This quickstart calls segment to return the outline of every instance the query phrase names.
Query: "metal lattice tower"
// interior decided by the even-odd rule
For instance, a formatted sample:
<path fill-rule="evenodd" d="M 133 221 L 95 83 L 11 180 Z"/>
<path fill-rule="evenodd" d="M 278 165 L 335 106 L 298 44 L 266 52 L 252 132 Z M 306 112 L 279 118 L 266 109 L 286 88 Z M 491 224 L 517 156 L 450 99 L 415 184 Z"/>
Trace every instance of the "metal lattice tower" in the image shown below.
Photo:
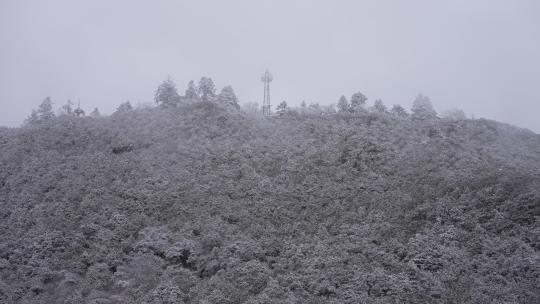
<path fill-rule="evenodd" d="M 270 83 L 273 79 L 273 77 L 267 69 L 263 75 L 262 74 L 261 80 L 264 84 L 264 96 L 262 108 L 264 117 L 265 116 L 269 116 L 271 114 L 270 93 Z"/>

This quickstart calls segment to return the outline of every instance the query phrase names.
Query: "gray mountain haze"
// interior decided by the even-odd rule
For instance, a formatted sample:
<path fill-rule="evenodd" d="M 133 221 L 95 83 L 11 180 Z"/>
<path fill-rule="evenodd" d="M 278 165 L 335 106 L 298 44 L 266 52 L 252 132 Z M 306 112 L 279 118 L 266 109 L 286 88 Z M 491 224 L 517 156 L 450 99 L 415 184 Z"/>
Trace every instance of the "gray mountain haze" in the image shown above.
<path fill-rule="evenodd" d="M 420 93 L 430 96 L 438 112 L 455 107 L 463 109 L 469 116 L 490 118 L 540 132 L 540 92 L 538 86 L 540 68 L 540 2 L 531 0 L 505 1 L 500 0 L 410 1 L 206 1 L 22 1 L 8 0 L 0 2 L 0 125 L 18 126 L 46 95 L 51 97 L 57 109 L 69 99 L 80 102 L 87 112 L 97 106 L 102 113 L 109 114 L 122 102 L 129 100 L 134 104 L 150 102 L 157 85 L 170 75 L 183 91 L 188 81 L 205 75 L 217 80 L 218 88 L 232 84 L 241 102 L 262 102 L 261 74 L 267 66 L 276 76 L 272 85 L 273 107 L 284 99 L 291 105 L 299 105 L 302 100 L 324 104 L 337 103 L 339 96 L 360 90 L 369 98 L 368 105 L 380 97 L 387 105 L 400 104 L 409 109 L 415 96 Z"/>

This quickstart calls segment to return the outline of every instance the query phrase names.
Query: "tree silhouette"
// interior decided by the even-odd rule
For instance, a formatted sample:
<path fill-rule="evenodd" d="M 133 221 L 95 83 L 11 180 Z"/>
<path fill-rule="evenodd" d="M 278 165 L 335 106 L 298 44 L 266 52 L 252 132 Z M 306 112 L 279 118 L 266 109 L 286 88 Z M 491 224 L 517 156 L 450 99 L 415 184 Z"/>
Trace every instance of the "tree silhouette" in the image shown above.
<path fill-rule="evenodd" d="M 171 78 L 167 78 L 163 83 L 159 85 L 155 93 L 154 99 L 157 104 L 163 107 L 175 107 L 180 100 L 180 96 L 179 96 L 175 85 Z"/>
<path fill-rule="evenodd" d="M 199 96 L 201 97 L 202 101 L 206 101 L 206 102 L 210 101 L 214 101 L 215 97 L 215 87 L 214 83 L 212 79 L 207 77 L 202 77 L 199 82 L 198 89 Z"/>
<path fill-rule="evenodd" d="M 50 98 L 51 97 L 46 97 L 43 101 L 39 106 L 37 112 L 37 116 L 40 121 L 48 120 L 55 117 L 55 115 L 52 109 L 53 109 L 53 104 Z"/>
<path fill-rule="evenodd" d="M 367 99 L 367 97 L 363 94 L 360 92 L 356 92 L 358 93 L 354 93 L 351 97 L 350 106 L 350 111 L 354 112 L 358 112 L 361 110 L 362 110 L 366 103 Z"/>
<path fill-rule="evenodd" d="M 407 117 L 408 115 L 405 109 L 400 105 L 395 104 L 390 111 L 391 114 L 398 117 Z"/>
<path fill-rule="evenodd" d="M 419 94 L 414 101 L 411 109 L 412 113 L 412 118 L 421 120 L 432 119 L 437 117 L 437 113 L 433 107 L 429 97 Z"/>
<path fill-rule="evenodd" d="M 281 116 L 282 116 L 288 112 L 288 106 L 286 102 L 287 101 L 282 101 L 276 108 L 276 113 L 277 113 Z"/>
<path fill-rule="evenodd" d="M 218 102 L 229 105 L 231 105 L 236 108 L 239 108 L 238 101 L 233 89 L 231 86 L 225 86 L 221 91 L 217 98 Z"/>
<path fill-rule="evenodd" d="M 376 99 L 378 100 L 375 100 L 373 109 L 374 109 L 375 112 L 383 113 L 387 112 L 387 108 L 386 107 L 381 99 Z"/>
<path fill-rule="evenodd" d="M 73 115 L 73 108 L 74 104 L 69 98 L 66 103 L 66 104 L 61 107 L 61 113 L 65 115 Z"/>
<path fill-rule="evenodd" d="M 130 102 L 128 101 L 125 102 L 120 104 L 115 112 L 116 113 L 124 113 L 132 110 L 133 108 Z"/>
<path fill-rule="evenodd" d="M 90 114 L 90 116 L 96 118 L 101 116 L 101 115 L 97 107 L 95 107 L 93 111 Z"/>
<path fill-rule="evenodd" d="M 197 88 L 193 80 L 189 81 L 187 89 L 186 89 L 184 97 L 189 100 L 198 100 L 199 98 L 199 96 L 197 92 Z"/>
<path fill-rule="evenodd" d="M 337 108 L 339 113 L 343 113 L 350 112 L 351 107 L 348 101 L 345 96 L 341 96 L 337 104 Z"/>

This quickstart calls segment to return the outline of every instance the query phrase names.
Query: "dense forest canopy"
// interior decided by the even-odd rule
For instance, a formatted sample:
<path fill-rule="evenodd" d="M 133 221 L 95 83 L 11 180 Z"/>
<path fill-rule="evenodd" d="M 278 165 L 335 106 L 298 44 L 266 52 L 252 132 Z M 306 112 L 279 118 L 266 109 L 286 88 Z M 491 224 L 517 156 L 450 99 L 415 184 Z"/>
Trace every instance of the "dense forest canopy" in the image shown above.
<path fill-rule="evenodd" d="M 259 117 L 252 104 L 240 110 L 233 88 L 227 87 L 217 93 L 211 78 L 202 78 L 198 85 L 191 81 L 184 95 L 180 95 L 171 80 L 165 81 L 154 94 L 157 107 L 133 108 L 129 102 L 121 104 L 113 115 L 103 117 L 96 108 L 91 115 L 72 115 L 74 104 L 56 116 L 48 97 L 21 128 L 0 128 L 0 303 L 9 303 L 377 303 L 540 303 L 540 136 L 532 132 L 485 119 L 469 120 L 457 109 L 438 117 L 427 96 L 418 95 L 410 115 L 399 104 L 388 109 L 380 99 L 368 108 L 363 93 L 339 99 L 336 108 L 303 103 L 300 108 L 290 109 L 286 102 L 280 103 L 276 116 Z"/>

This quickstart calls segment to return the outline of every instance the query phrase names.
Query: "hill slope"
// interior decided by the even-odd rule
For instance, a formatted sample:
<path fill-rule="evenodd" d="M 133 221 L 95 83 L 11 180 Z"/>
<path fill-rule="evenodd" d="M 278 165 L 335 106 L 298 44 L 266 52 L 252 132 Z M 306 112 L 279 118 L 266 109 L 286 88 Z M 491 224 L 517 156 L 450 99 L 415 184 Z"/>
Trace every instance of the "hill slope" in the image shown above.
<path fill-rule="evenodd" d="M 540 135 L 488 120 L 442 121 L 413 121 L 384 114 L 337 115 L 321 116 L 299 115 L 258 119 L 209 103 L 202 102 L 172 110 L 154 109 L 137 110 L 101 118 L 60 117 L 37 126 L 0 130 L 0 303 L 536 303 L 540 302 Z"/>

